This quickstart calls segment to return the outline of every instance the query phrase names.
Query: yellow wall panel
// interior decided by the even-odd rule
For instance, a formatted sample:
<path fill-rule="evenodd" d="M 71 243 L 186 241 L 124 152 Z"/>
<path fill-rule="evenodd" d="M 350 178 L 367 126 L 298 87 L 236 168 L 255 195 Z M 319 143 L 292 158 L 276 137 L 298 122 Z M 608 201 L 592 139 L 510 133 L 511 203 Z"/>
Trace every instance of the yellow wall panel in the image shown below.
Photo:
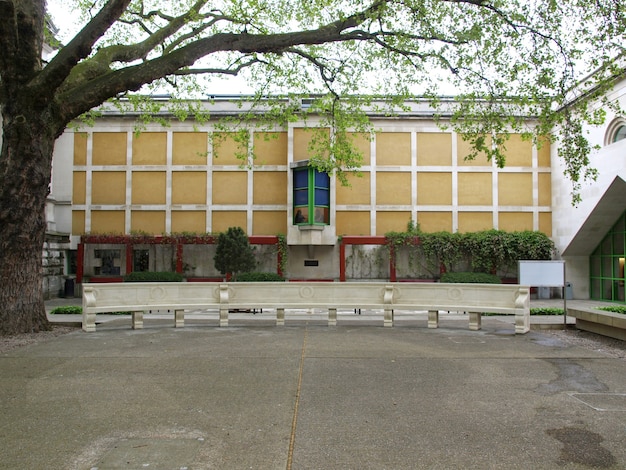
<path fill-rule="evenodd" d="M 174 165 L 207 165 L 207 152 L 208 148 L 206 132 L 174 132 L 172 144 L 172 161 Z"/>
<path fill-rule="evenodd" d="M 499 221 L 498 225 L 500 230 L 509 231 L 509 232 L 518 231 L 533 230 L 533 214 L 529 212 L 499 212 Z"/>
<path fill-rule="evenodd" d="M 127 132 L 93 132 L 93 142 L 92 165 L 126 165 L 127 149 Z"/>
<path fill-rule="evenodd" d="M 483 153 L 478 154 L 474 160 L 466 160 L 466 157 L 472 153 L 472 147 L 470 142 L 463 140 L 463 135 L 457 135 L 457 164 L 461 166 L 492 166 L 492 164 L 487 158 L 485 154 Z M 491 137 L 487 135 L 486 142 L 487 146 L 491 145 Z"/>
<path fill-rule="evenodd" d="M 411 177 L 410 173 L 402 172 L 378 172 L 376 178 L 376 204 L 381 205 L 406 205 L 411 204 Z"/>
<path fill-rule="evenodd" d="M 287 234 L 287 211 L 253 211 L 253 235 L 266 235 Z"/>
<path fill-rule="evenodd" d="M 538 167 L 551 167 L 551 156 L 550 141 L 546 138 L 540 139 L 540 147 L 537 151 L 538 159 Z"/>
<path fill-rule="evenodd" d="M 253 204 L 287 204 L 288 180 L 287 182 L 288 172 L 273 172 L 255 171 L 253 174 Z"/>
<path fill-rule="evenodd" d="M 214 233 L 225 232 L 230 227 L 240 227 L 245 231 L 247 231 L 247 213 L 244 211 L 214 211 L 212 215 L 212 228 L 211 232 Z"/>
<path fill-rule="evenodd" d="M 391 231 L 402 232 L 406 231 L 408 222 L 411 220 L 411 213 L 408 211 L 400 211 L 396 212 L 388 211 L 378 211 L 376 215 L 376 235 L 385 235 L 386 233 Z"/>
<path fill-rule="evenodd" d="M 552 212 L 539 212 L 539 225 L 538 230 L 543 233 L 552 238 Z"/>
<path fill-rule="evenodd" d="M 452 174 L 441 172 L 423 172 L 417 174 L 417 203 L 421 205 L 448 205 L 452 204 Z"/>
<path fill-rule="evenodd" d="M 85 234 L 85 211 L 78 211 L 74 210 L 72 213 L 72 235 L 81 235 Z"/>
<path fill-rule="evenodd" d="M 458 232 L 473 232 L 493 229 L 493 216 L 491 212 L 459 212 L 458 217 Z"/>
<path fill-rule="evenodd" d="M 214 204 L 247 204 L 247 174 L 245 171 L 233 172 L 229 171 L 227 172 L 213 172 L 213 178 L 212 195 Z"/>
<path fill-rule="evenodd" d="M 452 232 L 453 229 L 452 224 L 452 212 L 427 212 L 423 211 L 418 213 L 417 217 L 417 221 L 421 230 L 427 233 L 439 232 L 441 231 Z"/>
<path fill-rule="evenodd" d="M 550 206 L 552 202 L 552 197 L 551 175 L 548 173 L 538 173 L 538 204 L 541 206 Z"/>
<path fill-rule="evenodd" d="M 74 143 L 73 147 L 74 157 L 74 165 L 86 165 L 87 143 L 87 133 L 74 133 Z"/>
<path fill-rule="evenodd" d="M 255 164 L 260 165 L 286 165 L 288 155 L 288 136 L 286 132 L 262 133 L 254 133 L 254 155 L 256 159 Z"/>
<path fill-rule="evenodd" d="M 172 174 L 172 204 L 207 204 L 207 176 L 205 172 L 201 171 L 174 171 Z"/>
<path fill-rule="evenodd" d="M 312 141 L 323 141 L 328 139 L 329 131 L 327 128 L 294 128 L 293 141 L 293 160 L 296 161 L 308 160 L 313 156 L 309 147 Z M 327 155 L 325 151 L 323 155 Z"/>
<path fill-rule="evenodd" d="M 73 193 L 72 198 L 72 204 L 86 204 L 86 172 L 81 171 L 77 171 L 73 173 L 73 184 L 72 189 Z"/>
<path fill-rule="evenodd" d="M 233 133 L 222 132 L 213 134 L 212 138 L 213 152 L 213 165 L 241 165 L 247 163 L 248 151 L 248 147 L 247 143 L 240 143 L 235 140 L 237 134 Z M 238 158 L 238 156 L 245 156 L 245 159 Z"/>
<path fill-rule="evenodd" d="M 411 165 L 411 133 L 382 132 L 376 134 L 376 157 L 377 165 L 386 166 Z"/>
<path fill-rule="evenodd" d="M 361 166 L 365 166 L 370 165 L 371 161 L 371 139 L 370 134 L 362 133 L 353 133 L 351 134 L 347 134 L 347 137 L 355 148 L 362 156 L 362 161 Z"/>
<path fill-rule="evenodd" d="M 126 172 L 121 172 L 97 171 L 92 173 L 92 204 L 125 204 L 126 200 Z"/>
<path fill-rule="evenodd" d="M 361 235 L 370 236 L 370 211 L 336 211 L 336 231 L 337 235 Z"/>
<path fill-rule="evenodd" d="M 131 232 L 139 232 L 154 235 L 162 235 L 165 231 L 165 219 L 166 215 L 165 211 L 131 211 Z"/>
<path fill-rule="evenodd" d="M 346 174 L 350 186 L 343 186 L 338 181 L 336 188 L 336 198 L 337 204 L 341 205 L 370 204 L 370 189 L 371 181 L 369 172 L 362 172 L 360 177 L 353 174 Z"/>
<path fill-rule="evenodd" d="M 125 211 L 91 210 L 91 228 L 90 233 L 95 234 L 121 234 L 125 233 Z"/>
<path fill-rule="evenodd" d="M 132 204 L 166 204 L 166 172 L 132 171 L 132 191 L 131 198 Z"/>
<path fill-rule="evenodd" d="M 505 142 L 506 152 L 505 150 L 506 160 L 506 166 L 524 166 L 528 167 L 532 166 L 532 141 L 528 140 L 524 140 L 520 134 L 511 134 L 509 140 Z"/>
<path fill-rule="evenodd" d="M 452 134 L 448 133 L 418 133 L 417 138 L 417 164 L 421 166 L 450 166 L 452 162 Z"/>
<path fill-rule="evenodd" d="M 144 132 L 138 135 L 133 135 L 132 152 L 132 163 L 135 165 L 165 165 L 167 152 L 167 134 L 164 132 Z"/>
<path fill-rule="evenodd" d="M 201 234 L 206 233 L 206 211 L 171 211 L 171 233 L 192 233 Z"/>
<path fill-rule="evenodd" d="M 529 206 L 533 205 L 532 186 L 532 173 L 500 173 L 498 180 L 498 186 L 499 190 L 498 200 L 500 206 L 507 205 L 514 205 L 518 206 L 523 205 Z"/>
<path fill-rule="evenodd" d="M 493 200 L 492 185 L 492 173 L 458 173 L 458 205 L 491 205 Z"/>

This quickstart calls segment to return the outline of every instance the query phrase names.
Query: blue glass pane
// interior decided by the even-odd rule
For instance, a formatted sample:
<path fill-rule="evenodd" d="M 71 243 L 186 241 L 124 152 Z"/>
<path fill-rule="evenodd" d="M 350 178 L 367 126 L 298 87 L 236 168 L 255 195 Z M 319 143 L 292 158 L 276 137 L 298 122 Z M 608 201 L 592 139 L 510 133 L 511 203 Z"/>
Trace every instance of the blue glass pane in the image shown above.
<path fill-rule="evenodd" d="M 297 188 L 301 188 L 308 187 L 308 170 L 306 169 L 304 170 L 294 171 L 294 187 Z"/>
<path fill-rule="evenodd" d="M 315 173 L 315 186 L 318 187 L 327 188 L 327 190 L 330 186 L 330 179 L 328 174 L 326 173 L 321 173 L 316 170 Z"/>
<path fill-rule="evenodd" d="M 315 192 L 315 205 L 322 205 L 326 206 L 330 205 L 329 195 L 329 191 L 326 189 L 316 189 Z"/>
<path fill-rule="evenodd" d="M 309 190 L 306 189 L 302 190 L 295 190 L 294 193 L 294 205 L 299 206 L 304 205 L 308 205 L 308 191 Z"/>

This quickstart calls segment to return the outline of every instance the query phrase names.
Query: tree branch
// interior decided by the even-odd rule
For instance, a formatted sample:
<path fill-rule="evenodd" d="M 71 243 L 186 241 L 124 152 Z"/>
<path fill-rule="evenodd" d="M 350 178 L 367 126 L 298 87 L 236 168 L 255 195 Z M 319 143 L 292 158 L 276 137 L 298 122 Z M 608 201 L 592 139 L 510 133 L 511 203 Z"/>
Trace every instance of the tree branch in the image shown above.
<path fill-rule="evenodd" d="M 219 51 L 235 51 L 243 53 L 280 53 L 289 47 L 299 45 L 317 45 L 327 43 L 364 39 L 360 33 L 345 32 L 372 17 L 383 7 L 388 0 L 376 0 L 367 8 L 350 16 L 330 23 L 317 29 L 273 34 L 222 33 L 199 39 L 171 52 L 165 56 L 158 57 L 140 64 L 109 72 L 90 80 L 79 81 L 71 90 L 65 90 L 56 98 L 62 108 L 61 112 L 68 121 L 124 91 L 135 91 L 145 84 L 175 73 L 180 69 L 192 66 L 198 59 Z"/>
<path fill-rule="evenodd" d="M 109 0 L 97 14 L 72 40 L 67 46 L 63 47 L 30 85 L 32 90 L 56 90 L 67 77 L 79 61 L 85 58 L 90 54 L 95 43 L 119 18 L 123 13 L 131 0 Z"/>
<path fill-rule="evenodd" d="M 236 67 L 216 68 L 184 69 L 178 70 L 171 75 L 184 76 L 206 74 L 219 74 L 237 76 L 243 69 L 248 68 L 255 64 L 264 62 L 257 58 L 253 58 L 247 61 L 239 63 Z"/>
<path fill-rule="evenodd" d="M 15 5 L 13 0 L 0 0 L 0 18 L 4 18 L 0 23 L 0 49 L 3 51 L 0 55 L 0 73 L 2 88 L 6 88 L 6 83 L 9 78 L 11 69 L 14 62 L 14 58 L 17 53 L 17 23 Z M 5 100 L 0 99 L 0 103 Z"/>
<path fill-rule="evenodd" d="M 188 38 L 196 36 L 203 30 L 211 26 L 222 17 L 214 18 L 212 14 L 203 15 L 212 20 L 172 41 L 172 44 L 165 46 L 166 40 L 172 36 L 191 21 L 200 18 L 199 11 L 209 0 L 198 0 L 190 9 L 180 16 L 173 18 L 163 27 L 154 32 L 150 32 L 146 26 L 142 26 L 143 30 L 151 34 L 143 41 L 135 44 L 118 44 L 100 48 L 94 56 L 81 62 L 77 65 L 63 85 L 64 91 L 112 71 L 112 64 L 116 62 L 129 63 L 139 60 L 145 60 L 147 56 L 159 46 L 163 46 L 163 54 L 167 53 L 169 48 L 173 47 Z M 125 23 L 129 24 L 133 22 L 126 19 Z"/>
<path fill-rule="evenodd" d="M 2 86 L 4 93 L 9 93 L 10 87 L 27 82 L 41 70 L 41 49 L 43 38 L 43 27 L 45 19 L 45 10 L 43 5 L 40 1 L 26 0 L 17 2 L 13 0 L 0 0 L 0 48 L 1 52 L 0 65 L 0 74 Z"/>

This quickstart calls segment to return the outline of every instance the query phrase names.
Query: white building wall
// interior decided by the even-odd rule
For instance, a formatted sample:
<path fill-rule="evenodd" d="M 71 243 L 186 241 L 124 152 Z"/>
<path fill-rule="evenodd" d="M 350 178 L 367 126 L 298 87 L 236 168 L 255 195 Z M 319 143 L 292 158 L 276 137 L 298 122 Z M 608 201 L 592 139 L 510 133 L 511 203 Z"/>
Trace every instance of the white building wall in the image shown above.
<path fill-rule="evenodd" d="M 73 133 L 66 132 L 59 137 L 56 142 L 54 152 L 55 157 L 52 163 L 52 176 L 50 188 L 49 203 L 53 207 L 48 209 L 47 213 L 48 217 L 48 230 L 66 234 L 71 234 L 71 223 L 72 217 L 71 213 L 73 166 Z M 62 154 L 65 158 L 57 158 Z"/>
<path fill-rule="evenodd" d="M 565 167 L 557 155 L 556 145 L 552 149 L 552 195 L 553 217 L 553 238 L 560 256 L 578 234 L 583 224 L 596 208 L 600 200 L 617 176 L 626 181 L 626 139 L 605 145 L 607 130 L 613 121 L 620 116 L 608 110 L 605 122 L 602 126 L 588 126 L 586 130 L 590 146 L 598 146 L 599 150 L 593 151 L 590 166 L 598 170 L 598 177 L 596 181 L 584 182 L 580 192 L 582 200 L 576 207 L 572 203 L 572 182 L 563 175 Z M 566 260 L 567 280 L 572 283 L 574 298 L 589 299 L 589 263 L 588 256 L 562 256 Z M 622 108 L 626 110 L 626 79 L 619 81 L 609 95 L 610 99 L 618 102 Z M 602 225 L 597 227 L 601 239 L 612 226 L 615 220 L 604 220 Z M 626 209 L 626 194 L 624 194 L 624 203 L 622 210 Z"/>

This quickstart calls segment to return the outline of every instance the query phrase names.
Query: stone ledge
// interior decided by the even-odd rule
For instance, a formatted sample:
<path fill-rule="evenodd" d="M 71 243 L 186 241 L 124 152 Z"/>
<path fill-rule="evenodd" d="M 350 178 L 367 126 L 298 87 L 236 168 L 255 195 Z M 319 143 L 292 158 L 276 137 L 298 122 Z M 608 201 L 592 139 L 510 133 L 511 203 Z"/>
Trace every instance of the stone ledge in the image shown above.
<path fill-rule="evenodd" d="M 589 331 L 598 334 L 626 341 L 626 315 L 622 314 L 594 309 L 568 308 L 567 315 L 576 318 L 576 327 L 581 330 Z"/>

